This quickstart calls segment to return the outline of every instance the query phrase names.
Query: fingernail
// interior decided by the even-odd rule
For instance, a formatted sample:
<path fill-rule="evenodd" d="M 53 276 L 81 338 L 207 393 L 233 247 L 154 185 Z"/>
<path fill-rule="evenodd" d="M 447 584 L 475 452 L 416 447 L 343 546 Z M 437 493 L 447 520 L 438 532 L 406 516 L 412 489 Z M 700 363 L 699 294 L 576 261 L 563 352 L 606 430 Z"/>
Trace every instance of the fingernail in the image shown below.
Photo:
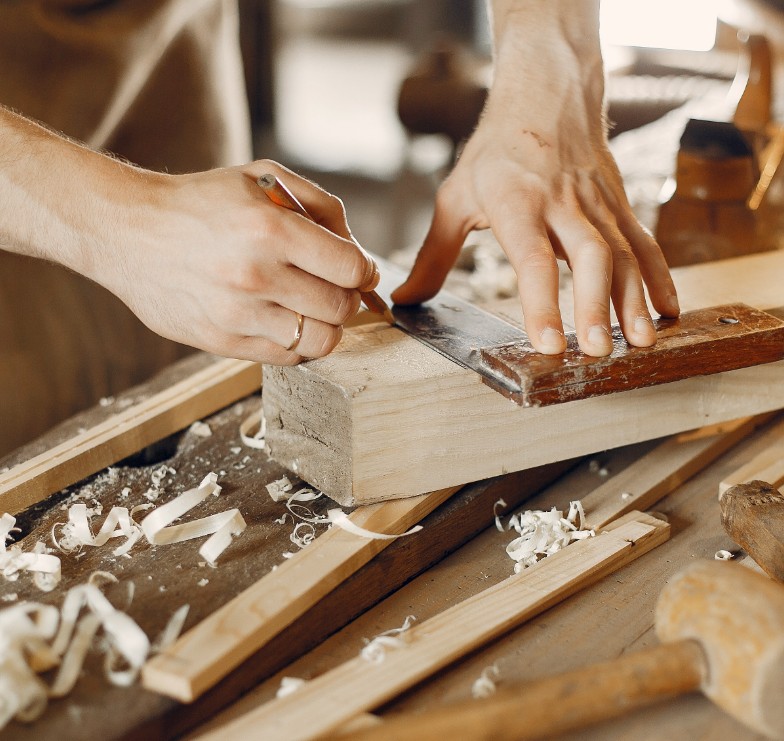
<path fill-rule="evenodd" d="M 639 335 L 645 335 L 649 336 L 655 334 L 655 332 L 652 321 L 649 318 L 641 316 L 636 318 L 634 322 L 634 332 Z"/>
<path fill-rule="evenodd" d="M 678 299 L 676 294 L 669 294 L 666 300 L 666 304 L 668 309 L 671 314 L 676 315 L 680 313 L 680 308 Z"/>
<path fill-rule="evenodd" d="M 605 351 L 611 350 L 612 344 L 609 331 L 604 327 L 600 325 L 594 325 L 589 330 L 587 337 L 589 343 L 598 349 L 600 348 Z"/>
<path fill-rule="evenodd" d="M 563 352 L 565 348 L 564 335 L 559 331 L 551 327 L 547 327 L 540 332 L 541 348 L 541 352 L 548 354 L 558 354 Z"/>

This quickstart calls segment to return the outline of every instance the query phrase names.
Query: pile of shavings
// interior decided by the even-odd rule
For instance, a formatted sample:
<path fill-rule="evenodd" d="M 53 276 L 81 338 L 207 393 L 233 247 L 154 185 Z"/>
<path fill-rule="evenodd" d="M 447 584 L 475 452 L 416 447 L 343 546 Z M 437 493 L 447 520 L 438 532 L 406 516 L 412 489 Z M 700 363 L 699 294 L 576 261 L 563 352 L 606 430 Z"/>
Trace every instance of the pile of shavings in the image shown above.
<path fill-rule="evenodd" d="M 164 545 L 202 537 L 210 536 L 200 548 L 199 555 L 211 566 L 215 567 L 218 558 L 231 542 L 233 536 L 239 535 L 246 527 L 246 523 L 239 510 L 235 508 L 206 517 L 180 524 L 172 524 L 211 495 L 218 496 L 223 488 L 217 483 L 217 473 L 209 472 L 198 486 L 183 493 L 166 503 L 156 507 L 151 503 L 137 505 L 129 511 L 127 507 L 113 506 L 97 533 L 93 535 L 91 519 L 102 514 L 102 507 L 97 501 L 92 509 L 82 502 L 73 503 L 68 510 L 68 522 L 56 523 L 52 529 L 52 539 L 56 547 L 65 553 L 80 551 L 85 547 L 100 547 L 111 539 L 123 537 L 124 541 L 112 552 L 114 556 L 129 556 L 129 551 L 144 536 L 151 545 Z M 153 483 L 157 486 L 173 469 L 162 467 L 154 473 Z M 138 524 L 134 518 L 136 512 L 153 508 Z"/>
<path fill-rule="evenodd" d="M 158 639 L 152 645 L 146 635 L 131 617 L 114 607 L 101 590 L 101 584 L 118 581 L 114 576 L 105 572 L 95 572 L 86 583 L 73 587 L 65 594 L 61 608 L 34 602 L 22 602 L 0 611 L 0 730 L 13 719 L 23 722 L 33 722 L 45 711 L 49 698 L 60 698 L 70 693 L 79 678 L 86 655 L 97 634 L 101 632 L 105 671 L 108 681 L 117 686 L 128 686 L 134 682 L 148 656 L 167 647 L 178 637 L 187 615 L 188 605 L 184 606 L 174 613 Z M 40 675 L 57 668 L 52 684 L 47 684 Z"/>
<path fill-rule="evenodd" d="M 506 552 L 515 563 L 514 570 L 518 574 L 524 569 L 533 565 L 543 558 L 562 549 L 575 540 L 581 540 L 595 536 L 594 530 L 584 529 L 585 515 L 582 505 L 579 501 L 571 501 L 566 515 L 554 506 L 549 510 L 529 510 L 511 516 L 505 529 L 497 515 L 495 520 L 498 531 L 515 530 L 519 535 L 506 546 Z M 499 500 L 494 507 L 507 506 L 503 500 Z"/>
<path fill-rule="evenodd" d="M 61 562 L 57 556 L 49 554 L 43 542 L 37 542 L 31 552 L 24 552 L 19 544 L 7 545 L 7 541 L 13 538 L 11 533 L 20 530 L 15 527 L 16 519 L 13 515 L 6 513 L 0 517 L 0 572 L 7 581 L 17 581 L 21 572 L 31 572 L 36 586 L 43 591 L 50 591 L 56 587 L 61 577 Z"/>

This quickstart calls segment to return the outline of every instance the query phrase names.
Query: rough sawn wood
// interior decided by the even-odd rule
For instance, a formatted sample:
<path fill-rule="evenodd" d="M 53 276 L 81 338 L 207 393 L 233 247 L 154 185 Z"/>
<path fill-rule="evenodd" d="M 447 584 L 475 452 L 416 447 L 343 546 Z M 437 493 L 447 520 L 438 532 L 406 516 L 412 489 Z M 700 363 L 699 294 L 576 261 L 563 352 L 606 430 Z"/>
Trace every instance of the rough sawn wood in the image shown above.
<path fill-rule="evenodd" d="M 348 329 L 340 346 L 329 356 L 291 368 L 265 368 L 264 406 L 269 449 L 275 459 L 344 505 L 410 496 L 466 481 L 475 480 L 776 409 L 784 406 L 783 361 L 541 408 L 520 408 L 483 384 L 477 374 L 460 367 L 396 329 L 376 324 Z M 683 311 L 741 301 L 764 311 L 782 305 L 781 292 L 771 276 L 784 273 L 784 252 L 771 252 L 673 270 Z M 490 308 L 499 313 L 517 312 L 517 299 Z M 562 308 L 569 322 L 567 301 L 570 291 L 561 291 Z"/>

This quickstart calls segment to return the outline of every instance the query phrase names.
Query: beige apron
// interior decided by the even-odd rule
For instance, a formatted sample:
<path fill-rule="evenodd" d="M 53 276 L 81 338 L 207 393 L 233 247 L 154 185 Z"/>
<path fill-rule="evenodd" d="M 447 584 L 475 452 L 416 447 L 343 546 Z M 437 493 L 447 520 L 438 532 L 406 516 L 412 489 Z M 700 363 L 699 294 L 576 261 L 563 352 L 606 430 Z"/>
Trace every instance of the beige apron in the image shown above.
<path fill-rule="evenodd" d="M 4 0 L 0 5 L 0 102 L 96 148 L 107 149 L 145 167 L 173 172 L 193 171 L 246 162 L 251 158 L 249 122 L 239 50 L 236 0 Z M 149 377 L 156 370 L 187 353 L 188 349 L 158 337 L 141 324 L 119 300 L 97 285 L 58 267 L 0 251 L 0 455 L 35 436 L 71 414 Z"/>

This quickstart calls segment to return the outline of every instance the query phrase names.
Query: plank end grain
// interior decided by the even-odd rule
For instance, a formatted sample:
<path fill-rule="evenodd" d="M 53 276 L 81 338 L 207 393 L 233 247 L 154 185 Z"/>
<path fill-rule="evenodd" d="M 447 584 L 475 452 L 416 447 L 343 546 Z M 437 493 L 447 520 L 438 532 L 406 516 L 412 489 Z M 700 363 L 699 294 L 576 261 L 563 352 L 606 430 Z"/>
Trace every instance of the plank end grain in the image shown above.
<path fill-rule="evenodd" d="M 353 425 L 351 415 L 351 399 L 346 390 L 311 372 L 303 365 L 294 370 L 289 368 L 265 366 L 265 384 L 262 394 L 263 413 L 266 426 L 265 441 L 271 456 L 279 463 L 322 491 L 343 506 L 353 506 L 351 447 Z"/>

